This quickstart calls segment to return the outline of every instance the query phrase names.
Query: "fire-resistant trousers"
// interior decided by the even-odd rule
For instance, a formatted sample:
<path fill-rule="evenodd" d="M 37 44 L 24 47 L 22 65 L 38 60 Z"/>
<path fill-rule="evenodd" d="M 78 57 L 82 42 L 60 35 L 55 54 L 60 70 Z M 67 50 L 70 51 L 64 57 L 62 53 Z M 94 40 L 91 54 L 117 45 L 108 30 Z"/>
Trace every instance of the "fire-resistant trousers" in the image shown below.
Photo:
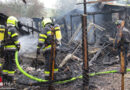
<path fill-rule="evenodd" d="M 2 69 L 3 73 L 3 76 L 6 76 L 7 81 L 12 82 L 15 72 L 16 67 L 15 60 L 15 51 L 5 51 L 5 56 L 4 57 L 5 61 L 3 65 L 3 71 Z"/>
<path fill-rule="evenodd" d="M 49 76 L 50 72 L 49 69 L 50 71 L 51 58 L 51 50 L 47 50 L 47 52 L 46 50 L 44 54 L 43 54 L 45 58 L 45 72 L 44 70 L 45 76 Z M 54 73 L 58 72 L 58 68 L 57 64 L 56 59 L 55 57 L 54 69 Z M 56 53 L 55 54 L 56 56 Z"/>

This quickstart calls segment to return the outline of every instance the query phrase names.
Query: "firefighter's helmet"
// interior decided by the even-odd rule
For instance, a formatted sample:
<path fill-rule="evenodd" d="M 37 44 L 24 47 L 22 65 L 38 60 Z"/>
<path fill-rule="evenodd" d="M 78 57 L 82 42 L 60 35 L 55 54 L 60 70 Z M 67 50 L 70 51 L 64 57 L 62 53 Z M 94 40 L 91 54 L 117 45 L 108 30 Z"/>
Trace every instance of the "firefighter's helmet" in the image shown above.
<path fill-rule="evenodd" d="M 12 16 L 10 16 L 7 20 L 7 27 L 10 26 L 16 26 L 17 28 L 18 22 L 18 21 L 16 17 Z"/>
<path fill-rule="evenodd" d="M 123 20 L 118 20 L 114 23 L 118 26 L 119 25 L 121 25 L 122 21 Z"/>
<path fill-rule="evenodd" d="M 46 24 L 52 24 L 52 20 L 49 18 L 44 18 L 42 22 L 42 26 L 45 27 Z"/>

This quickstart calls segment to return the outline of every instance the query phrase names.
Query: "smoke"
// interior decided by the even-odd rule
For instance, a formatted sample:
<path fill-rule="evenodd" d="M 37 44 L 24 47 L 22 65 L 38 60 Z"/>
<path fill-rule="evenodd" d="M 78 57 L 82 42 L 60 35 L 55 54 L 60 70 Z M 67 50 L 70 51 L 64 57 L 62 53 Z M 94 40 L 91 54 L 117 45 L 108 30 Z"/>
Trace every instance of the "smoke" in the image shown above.
<path fill-rule="evenodd" d="M 21 1 L 23 0 L 7 0 L 7 1 L 3 3 L 1 1 L 0 4 L 0 12 L 5 14 L 9 16 L 11 15 L 12 17 L 12 15 L 18 17 L 31 17 L 29 18 L 37 17 L 41 17 L 46 15 L 46 13 L 44 11 L 44 4 L 39 2 L 39 0 L 27 0 L 27 4 L 25 4 Z"/>
<path fill-rule="evenodd" d="M 56 11 L 58 16 L 61 16 L 65 14 L 78 7 L 81 7 L 79 5 L 75 5 L 79 2 L 83 2 L 83 0 L 58 0 L 56 5 L 57 5 Z"/>
<path fill-rule="evenodd" d="M 20 22 L 26 25 L 31 27 L 36 28 L 36 24 L 34 23 L 33 19 L 24 17 L 22 17 L 18 19 Z M 28 31 L 28 30 L 31 31 L 30 29 L 23 27 L 22 28 L 23 30 Z"/>
<path fill-rule="evenodd" d="M 20 44 L 21 44 L 21 48 L 19 52 L 19 55 L 30 57 L 35 57 L 35 55 L 34 55 L 36 52 L 38 40 L 38 38 L 33 35 L 28 35 L 30 36 L 24 36 L 19 38 Z"/>

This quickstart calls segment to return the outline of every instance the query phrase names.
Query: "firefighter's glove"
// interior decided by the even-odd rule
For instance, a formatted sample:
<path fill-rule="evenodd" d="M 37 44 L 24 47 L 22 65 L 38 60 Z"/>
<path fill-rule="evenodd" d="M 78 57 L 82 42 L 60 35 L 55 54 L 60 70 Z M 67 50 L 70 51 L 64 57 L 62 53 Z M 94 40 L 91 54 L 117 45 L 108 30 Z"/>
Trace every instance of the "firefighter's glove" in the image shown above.
<path fill-rule="evenodd" d="M 61 44 L 61 41 L 58 41 L 57 43 L 57 47 L 58 45 L 60 48 Z"/>
<path fill-rule="evenodd" d="M 61 47 L 61 42 L 59 42 L 61 41 L 57 42 L 57 47 L 56 47 L 58 51 Z"/>
<path fill-rule="evenodd" d="M 21 46 L 19 45 L 16 46 L 18 51 L 19 51 Z"/>
<path fill-rule="evenodd" d="M 122 21 L 123 20 L 117 20 L 115 23 L 115 25 L 118 25 L 116 26 L 121 25 Z"/>
<path fill-rule="evenodd" d="M 37 48 L 37 55 L 40 55 L 40 48 Z"/>
<path fill-rule="evenodd" d="M 18 28 L 21 29 L 22 27 L 22 25 L 19 21 L 18 23 Z"/>

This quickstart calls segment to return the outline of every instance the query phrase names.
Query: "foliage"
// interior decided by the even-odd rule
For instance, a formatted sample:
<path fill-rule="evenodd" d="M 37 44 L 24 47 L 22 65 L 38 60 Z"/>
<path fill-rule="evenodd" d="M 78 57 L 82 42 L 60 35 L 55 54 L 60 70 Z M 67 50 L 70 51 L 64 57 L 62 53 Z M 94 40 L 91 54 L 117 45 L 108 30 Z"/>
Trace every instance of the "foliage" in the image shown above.
<path fill-rule="evenodd" d="M 19 1 L 15 0 L 17 1 L 14 0 L 13 2 L 2 3 L 1 1 L 0 6 L 0 12 L 6 14 L 10 16 L 11 15 L 19 17 L 31 17 L 29 18 L 37 17 L 41 17 L 45 15 L 44 9 L 44 5 L 37 0 L 28 0 L 27 3 L 28 4 L 24 4 L 21 0 L 21 2 L 18 0 Z"/>

